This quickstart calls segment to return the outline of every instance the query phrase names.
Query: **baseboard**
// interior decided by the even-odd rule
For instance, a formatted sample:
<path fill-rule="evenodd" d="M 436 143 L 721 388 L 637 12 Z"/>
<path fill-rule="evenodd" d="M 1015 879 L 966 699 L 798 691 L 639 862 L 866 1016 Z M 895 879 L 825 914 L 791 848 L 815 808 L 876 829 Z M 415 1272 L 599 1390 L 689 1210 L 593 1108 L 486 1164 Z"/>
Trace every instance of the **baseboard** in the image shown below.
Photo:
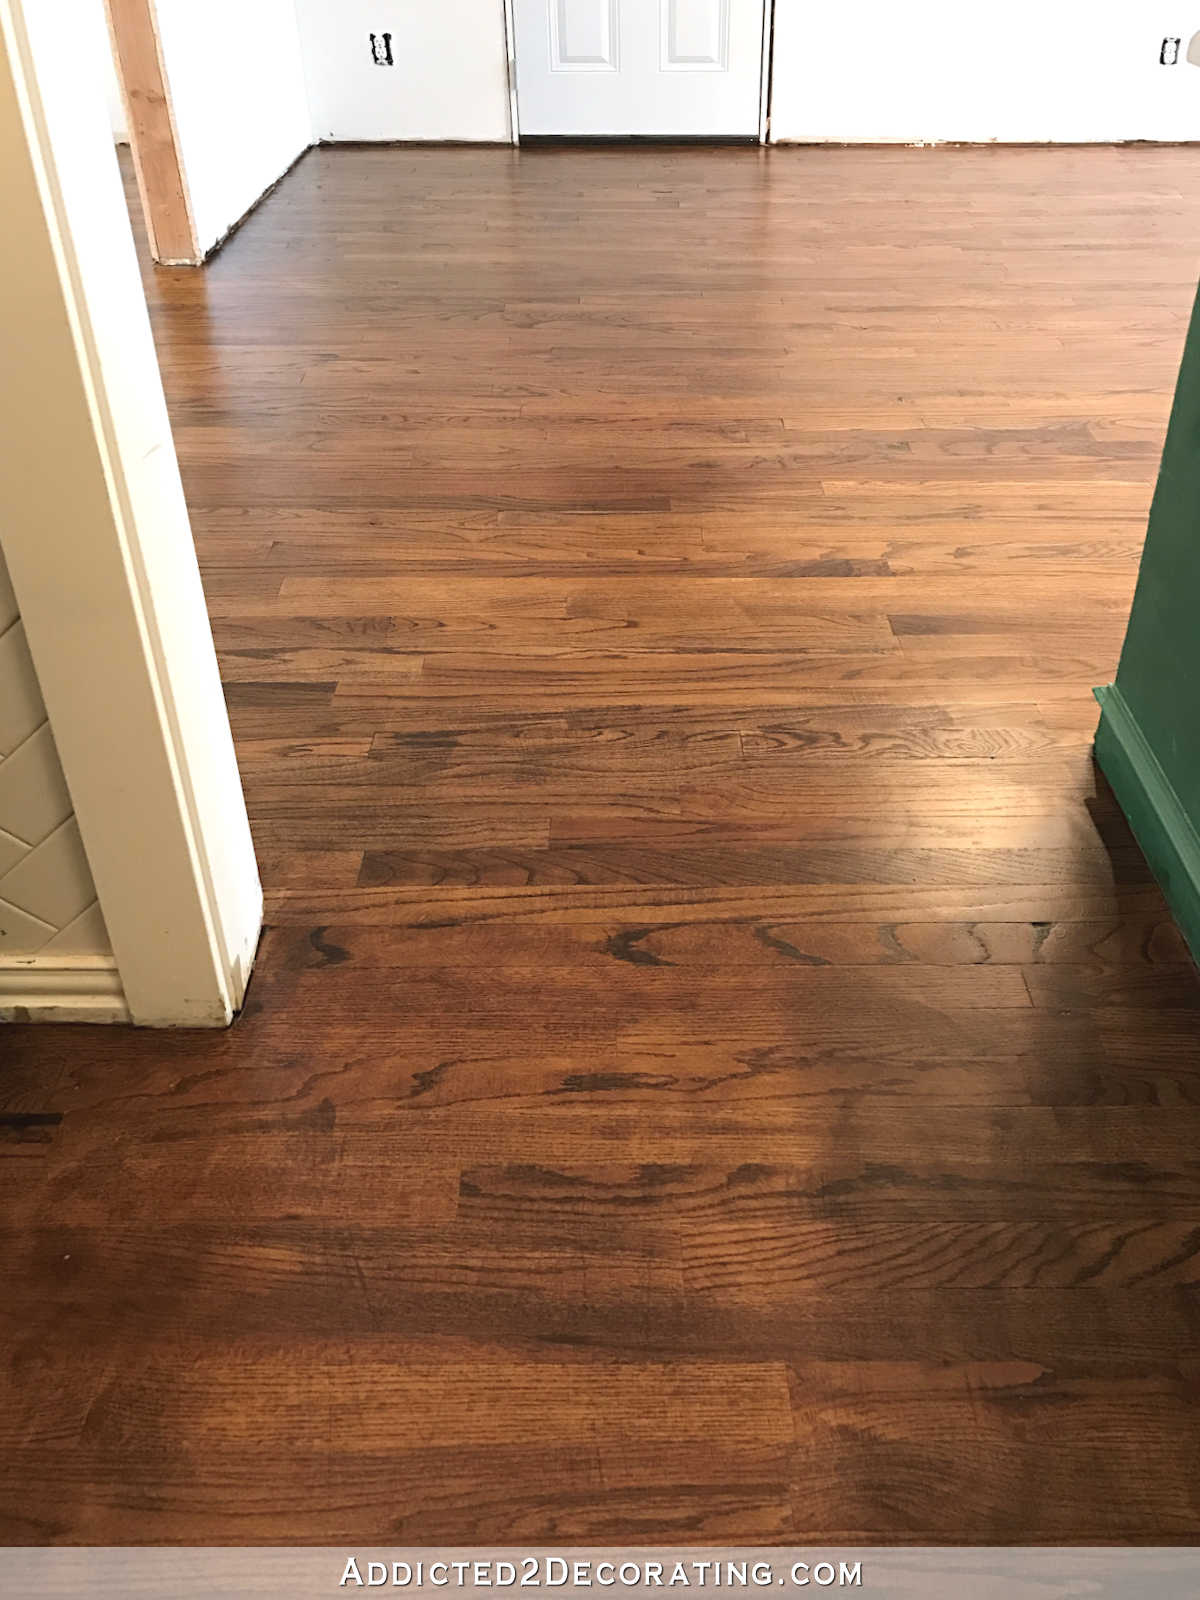
<path fill-rule="evenodd" d="M 491 150 L 512 148 L 513 140 L 508 137 L 484 140 L 473 139 L 419 138 L 394 138 L 390 137 L 364 138 L 351 137 L 347 138 L 328 136 L 315 140 L 316 147 L 322 149 L 381 149 L 386 148 L 409 149 L 482 149 Z"/>
<path fill-rule="evenodd" d="M 56 1022 L 129 1023 L 130 1017 L 116 964 L 112 956 L 0 956 L 0 1022 Z"/>
<path fill-rule="evenodd" d="M 1200 836 L 1116 684 L 1095 690 L 1102 712 L 1095 740 L 1095 757 L 1109 782 L 1137 840 L 1142 849 L 1194 958 L 1200 961 Z"/>

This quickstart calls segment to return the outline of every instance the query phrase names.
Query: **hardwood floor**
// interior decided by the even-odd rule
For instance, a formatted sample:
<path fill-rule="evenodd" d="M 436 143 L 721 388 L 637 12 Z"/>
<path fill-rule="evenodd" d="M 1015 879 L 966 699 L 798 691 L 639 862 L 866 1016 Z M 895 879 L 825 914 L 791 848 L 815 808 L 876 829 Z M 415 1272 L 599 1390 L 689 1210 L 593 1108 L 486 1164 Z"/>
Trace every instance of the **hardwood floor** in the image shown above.
<path fill-rule="evenodd" d="M 2 1040 L 5 1372 L 0 1385 L 0 1536 L 9 1542 L 1200 1541 L 1200 985 L 1090 753 L 1094 685 L 1113 676 L 1200 256 L 1200 149 L 643 149 L 342 150 L 311 154 L 205 271 L 146 275 L 267 893 L 269 926 L 245 1016 L 227 1036 L 10 1028 Z"/>

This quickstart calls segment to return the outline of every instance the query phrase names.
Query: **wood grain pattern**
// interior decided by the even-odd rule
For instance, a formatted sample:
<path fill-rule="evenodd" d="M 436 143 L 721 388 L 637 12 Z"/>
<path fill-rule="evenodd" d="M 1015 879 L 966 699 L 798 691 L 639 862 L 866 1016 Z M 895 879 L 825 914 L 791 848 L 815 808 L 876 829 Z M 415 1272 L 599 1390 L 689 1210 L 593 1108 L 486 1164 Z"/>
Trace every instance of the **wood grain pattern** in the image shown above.
<path fill-rule="evenodd" d="M 1114 672 L 1194 281 L 1200 153 L 1190 150 L 325 150 L 311 155 L 203 274 L 146 276 L 268 898 L 269 923 L 245 1014 L 228 1036 L 6 1029 L 0 1139 L 6 1366 L 0 1380 L 0 1535 L 11 1542 L 1196 1541 L 1200 1536 L 1200 985 L 1137 848 L 1091 761 L 1092 686 Z"/>

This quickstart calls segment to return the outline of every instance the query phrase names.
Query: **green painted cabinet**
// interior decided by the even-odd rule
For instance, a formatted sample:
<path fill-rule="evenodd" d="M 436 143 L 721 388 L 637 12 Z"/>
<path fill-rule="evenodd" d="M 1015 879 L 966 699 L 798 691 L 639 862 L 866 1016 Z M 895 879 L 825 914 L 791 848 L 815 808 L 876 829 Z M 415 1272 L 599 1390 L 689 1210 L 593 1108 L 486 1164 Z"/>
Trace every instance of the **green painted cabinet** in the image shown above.
<path fill-rule="evenodd" d="M 1200 957 L 1200 299 L 1191 322 L 1147 534 L 1131 616 L 1115 683 L 1095 691 L 1103 709 L 1095 743 L 1096 755 L 1160 883 L 1194 956 Z"/>

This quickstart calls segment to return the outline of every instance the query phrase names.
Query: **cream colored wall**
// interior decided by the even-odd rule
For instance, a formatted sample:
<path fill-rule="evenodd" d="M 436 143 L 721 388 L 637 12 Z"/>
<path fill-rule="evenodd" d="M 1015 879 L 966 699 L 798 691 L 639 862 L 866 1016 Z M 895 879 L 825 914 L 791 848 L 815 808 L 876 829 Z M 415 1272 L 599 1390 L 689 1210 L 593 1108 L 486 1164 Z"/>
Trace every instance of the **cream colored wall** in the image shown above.
<path fill-rule="evenodd" d="M 92 53 L 62 49 L 61 16 L 41 0 L 0 0 L 0 211 L 18 248 L 0 252 L 0 342 L 6 363 L 0 398 L 0 541 L 15 597 L 6 603 L 16 660 L 24 634 L 39 690 L 3 751 L 11 761 L 48 715 L 111 942 L 113 956 L 0 955 L 0 1018 L 118 1020 L 161 1026 L 224 1026 L 240 1005 L 261 928 L 262 897 L 123 189 Z M 34 914 L 52 930 L 71 913 L 62 844 L 56 886 L 64 904 L 43 898 Z M 39 821 L 14 834 L 27 873 Z M 43 763 L 42 774 L 61 809 L 64 795 Z M 38 785 L 28 778 L 18 789 L 17 811 Z M 71 837 L 69 817 L 48 837 Z"/>
<path fill-rule="evenodd" d="M 70 799 L 3 558 L 0 553 L 0 955 L 25 955 L 44 952 L 60 955 L 107 954 L 110 947 Z"/>

